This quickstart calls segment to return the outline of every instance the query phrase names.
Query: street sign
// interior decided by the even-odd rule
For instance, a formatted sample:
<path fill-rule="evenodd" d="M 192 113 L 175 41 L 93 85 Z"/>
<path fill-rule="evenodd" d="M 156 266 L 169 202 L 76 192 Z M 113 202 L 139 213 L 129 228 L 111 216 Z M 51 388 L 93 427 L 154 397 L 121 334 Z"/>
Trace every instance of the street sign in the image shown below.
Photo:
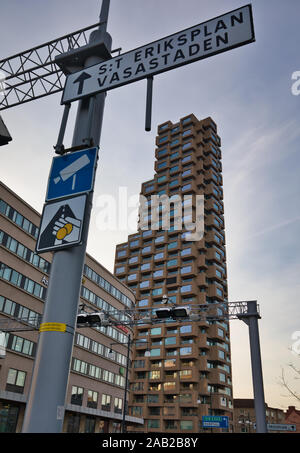
<path fill-rule="evenodd" d="M 98 147 L 94 148 L 78 151 L 61 156 L 54 157 L 53 159 L 48 182 L 46 197 L 46 201 L 58 199 L 88 192 L 93 189 L 95 172 L 98 153 Z"/>
<path fill-rule="evenodd" d="M 62 98 L 62 104 L 105 91 L 151 76 L 212 56 L 255 41 L 252 13 L 252 8 L 250 4 L 220 16 L 141 47 L 108 60 L 103 63 L 94 65 L 72 74 L 67 77 Z"/>
<path fill-rule="evenodd" d="M 205 428 L 228 428 L 228 416 L 202 416 L 202 426 Z"/>
<path fill-rule="evenodd" d="M 36 251 L 40 253 L 49 251 L 62 249 L 80 244 L 87 196 L 85 195 L 81 195 L 72 198 L 45 204 L 42 215 L 38 239 L 36 245 Z"/>
<path fill-rule="evenodd" d="M 294 424 L 267 424 L 267 430 L 270 431 L 290 431 L 295 432 L 296 430 L 296 425 Z M 256 429 L 256 423 L 254 423 L 253 426 L 254 429 Z"/>

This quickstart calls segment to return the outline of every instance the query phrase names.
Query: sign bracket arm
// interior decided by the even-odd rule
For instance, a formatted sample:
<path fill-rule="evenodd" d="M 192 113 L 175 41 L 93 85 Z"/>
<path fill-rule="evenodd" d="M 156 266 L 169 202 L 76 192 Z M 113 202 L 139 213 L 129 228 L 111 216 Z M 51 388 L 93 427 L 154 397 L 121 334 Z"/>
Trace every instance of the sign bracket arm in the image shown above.
<path fill-rule="evenodd" d="M 92 137 L 92 124 L 95 108 L 95 96 L 91 96 L 89 100 L 88 114 L 86 132 L 86 138 L 82 141 L 88 146 L 94 146 L 94 143 Z"/>
<path fill-rule="evenodd" d="M 63 115 L 59 132 L 57 143 L 54 147 L 55 151 L 56 154 L 60 154 L 61 155 L 65 153 L 65 149 L 63 143 L 63 141 L 67 124 L 68 119 L 71 106 L 71 103 L 66 103 L 64 109 Z"/>
<path fill-rule="evenodd" d="M 153 77 L 152 75 L 147 77 L 147 86 L 146 103 L 146 107 L 145 126 L 145 131 L 149 132 L 150 130 L 151 132 L 151 128 L 152 108 L 153 88 Z"/>

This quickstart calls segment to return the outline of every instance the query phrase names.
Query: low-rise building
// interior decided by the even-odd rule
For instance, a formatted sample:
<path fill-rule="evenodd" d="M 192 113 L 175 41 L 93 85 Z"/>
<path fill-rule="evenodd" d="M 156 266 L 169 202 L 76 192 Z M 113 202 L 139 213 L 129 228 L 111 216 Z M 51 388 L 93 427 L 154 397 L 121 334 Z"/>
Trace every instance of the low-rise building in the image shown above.
<path fill-rule="evenodd" d="M 234 399 L 234 433 L 256 433 L 256 420 L 254 403 L 254 399 Z M 266 403 L 266 419 L 268 424 L 280 424 L 285 423 L 284 411 L 281 409 L 270 407 Z"/>
<path fill-rule="evenodd" d="M 0 331 L 6 332 L 0 336 L 4 342 L 0 357 L 0 432 L 21 432 L 39 335 L 38 327 L 43 313 L 49 277 L 51 270 L 52 253 L 48 252 L 40 256 L 35 253 L 35 247 L 41 215 L 0 181 Z M 127 353 L 128 335 L 131 331 L 131 327 L 118 325 L 78 328 L 75 335 L 65 407 L 64 432 L 120 432 L 124 405 L 125 372 L 127 364 Z M 93 312 L 103 310 L 110 313 L 120 310 L 125 317 L 123 310 L 133 308 L 135 304 L 134 293 L 87 253 L 84 267 L 79 304 L 83 304 L 86 311 Z M 143 419 L 126 415 L 127 424 L 143 424 Z M 128 365 L 131 370 L 131 360 Z M 54 362 L 48 365 L 55 366 Z"/>
<path fill-rule="evenodd" d="M 300 410 L 297 410 L 295 406 L 289 406 L 286 412 L 285 413 L 285 423 L 295 425 L 296 427 L 296 433 L 300 433 Z"/>

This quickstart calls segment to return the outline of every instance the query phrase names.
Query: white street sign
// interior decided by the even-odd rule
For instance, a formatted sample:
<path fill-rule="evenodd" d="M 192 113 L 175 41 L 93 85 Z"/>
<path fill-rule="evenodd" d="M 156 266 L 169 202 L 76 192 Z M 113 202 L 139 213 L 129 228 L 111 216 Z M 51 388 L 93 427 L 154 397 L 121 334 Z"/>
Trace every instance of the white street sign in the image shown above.
<path fill-rule="evenodd" d="M 296 430 L 296 425 L 294 424 L 267 424 L 267 430 L 270 431 L 291 431 L 295 432 Z M 254 423 L 253 426 L 254 429 L 256 429 L 256 423 Z"/>
<path fill-rule="evenodd" d="M 82 195 L 59 201 L 45 204 L 42 215 L 38 239 L 36 245 L 36 251 L 39 253 L 55 250 L 62 249 L 80 244 L 86 204 L 87 195 Z"/>
<path fill-rule="evenodd" d="M 296 425 L 290 424 L 267 424 L 267 427 L 268 431 L 296 431 Z"/>
<path fill-rule="evenodd" d="M 182 66 L 255 41 L 251 4 L 240 8 L 195 26 L 123 54 L 114 58 L 110 59 L 103 63 L 94 65 L 83 70 L 72 74 L 67 77 L 62 99 L 63 104 L 91 95 L 105 91 Z"/>

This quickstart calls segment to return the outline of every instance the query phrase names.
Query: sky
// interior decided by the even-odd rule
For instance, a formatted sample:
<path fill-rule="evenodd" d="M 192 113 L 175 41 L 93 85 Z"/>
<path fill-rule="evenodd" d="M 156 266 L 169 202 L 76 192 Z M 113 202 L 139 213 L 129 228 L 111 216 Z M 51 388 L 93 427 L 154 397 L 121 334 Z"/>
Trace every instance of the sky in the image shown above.
<path fill-rule="evenodd" d="M 291 349 L 300 335 L 299 307 L 300 275 L 299 214 L 300 170 L 299 146 L 300 136 L 300 97 L 292 94 L 292 74 L 300 69 L 299 51 L 300 31 L 299 27 L 300 5 L 299 0 L 252 0 L 256 42 L 159 75 L 154 78 L 152 129 L 149 133 L 144 131 L 146 88 L 145 80 L 111 90 L 107 95 L 100 147 L 100 153 L 87 251 L 113 272 L 115 245 L 125 241 L 135 230 L 121 224 L 108 231 L 99 228 L 103 196 L 114 196 L 117 200 L 120 188 L 130 198 L 139 194 L 142 182 L 153 179 L 156 126 L 168 120 L 175 122 L 193 112 L 199 120 L 211 116 L 217 124 L 222 145 L 226 243 L 228 275 L 229 301 L 258 300 L 262 317 L 259 323 L 265 394 L 265 399 L 269 406 L 285 409 L 290 405 L 300 406 L 279 384 L 282 367 L 286 370 L 288 380 L 294 388 L 299 385 L 288 371 L 290 362 L 299 366 L 299 358 Z M 62 116 L 61 94 L 57 94 L 0 112 L 14 140 L 1 149 L 0 179 L 38 211 L 42 211 L 50 166 Z M 108 29 L 113 39 L 113 49 L 122 47 L 122 53 L 164 37 L 245 5 L 241 0 L 111 0 Z M 97 22 L 101 4 L 100 0 L 25 0 L 2 0 L 1 5 L 0 58 L 4 58 Z M 247 325 L 236 319 L 230 323 L 234 398 L 253 398 Z M 72 106 L 65 142 L 70 147 L 76 109 L 76 101 Z M 136 214 L 132 206 L 129 210 L 133 220 Z"/>

